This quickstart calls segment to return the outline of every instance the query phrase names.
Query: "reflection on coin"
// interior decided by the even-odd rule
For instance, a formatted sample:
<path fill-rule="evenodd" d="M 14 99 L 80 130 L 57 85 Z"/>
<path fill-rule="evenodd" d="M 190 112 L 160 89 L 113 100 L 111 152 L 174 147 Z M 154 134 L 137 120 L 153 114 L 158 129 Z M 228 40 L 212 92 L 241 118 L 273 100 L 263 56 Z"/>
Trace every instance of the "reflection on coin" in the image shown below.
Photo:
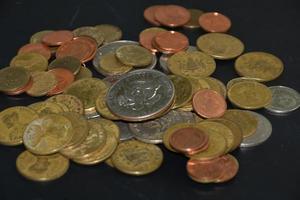
<path fill-rule="evenodd" d="M 112 113 L 125 120 L 130 121 L 141 121 L 153 118 L 155 116 L 160 113 L 164 112 L 173 103 L 174 95 L 174 86 L 167 76 L 159 71 L 142 69 L 134 71 L 126 75 L 120 80 L 113 85 L 108 92 L 106 102 L 108 107 Z"/>
<path fill-rule="evenodd" d="M 256 146 L 262 143 L 268 139 L 271 135 L 272 131 L 272 126 L 270 122 L 267 118 L 262 115 L 255 112 L 249 111 L 245 111 L 250 113 L 257 119 L 258 123 L 257 128 L 255 132 L 255 133 L 248 137 L 244 138 L 240 146 L 243 147 L 251 147 Z"/>
<path fill-rule="evenodd" d="M 300 94 L 295 90 L 291 88 L 284 86 L 272 86 L 270 87 L 269 87 L 272 93 L 272 99 L 271 103 L 264 107 L 267 109 L 267 110 L 272 112 L 275 113 L 281 114 L 290 112 L 295 110 L 299 108 L 300 106 Z"/>
<path fill-rule="evenodd" d="M 24 54 L 19 54 L 12 59 L 10 63 L 10 66 L 15 67 L 23 67 L 29 71 L 31 72 L 40 71 L 45 71 L 47 68 L 48 64 L 48 60 L 43 56 L 37 53 L 22 53 Z"/>
<path fill-rule="evenodd" d="M 118 126 L 120 130 L 120 141 L 123 141 L 128 140 L 133 138 L 133 134 L 131 130 L 129 128 L 128 123 L 121 121 L 115 121 L 115 122 Z"/>

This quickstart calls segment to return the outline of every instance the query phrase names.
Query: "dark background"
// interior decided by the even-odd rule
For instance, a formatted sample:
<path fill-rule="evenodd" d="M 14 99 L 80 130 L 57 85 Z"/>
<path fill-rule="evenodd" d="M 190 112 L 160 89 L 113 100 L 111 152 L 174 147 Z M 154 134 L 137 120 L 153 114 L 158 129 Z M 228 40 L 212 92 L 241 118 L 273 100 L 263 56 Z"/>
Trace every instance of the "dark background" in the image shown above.
<path fill-rule="evenodd" d="M 299 110 L 287 116 L 273 116 L 262 110 L 258 110 L 273 123 L 273 133 L 270 139 L 263 144 L 254 148 L 236 150 L 233 154 L 239 160 L 240 170 L 236 178 L 225 184 L 199 184 L 189 179 L 186 173 L 185 167 L 187 159 L 182 156 L 169 152 L 162 146 L 165 158 L 162 167 L 154 173 L 143 177 L 134 177 L 123 174 L 104 164 L 88 167 L 82 166 L 72 163 L 69 170 L 65 176 L 59 180 L 47 183 L 39 183 L 28 181 L 18 174 L 15 168 L 15 158 L 23 151 L 23 147 L 10 147 L 0 146 L 0 199 L 28 199 L 32 200 L 59 199 L 189 199 L 223 199 L 252 199 L 300 199 L 300 114 Z M 270 0 L 193 0 L 178 1 L 132 0 L 128 1 L 98 0 L 54 0 L 48 1 L 0 0 L 0 68 L 7 66 L 19 47 L 27 43 L 31 35 L 38 31 L 46 29 L 73 29 L 80 26 L 107 23 L 119 26 L 123 31 L 123 39 L 138 40 L 139 32 L 151 25 L 144 21 L 143 10 L 148 6 L 156 4 L 178 4 L 190 8 L 197 8 L 206 11 L 219 11 L 230 17 L 233 25 L 229 33 L 235 35 L 243 41 L 246 47 L 245 51 L 264 51 L 272 53 L 281 58 L 285 65 L 284 73 L 277 79 L 266 85 L 284 85 L 300 90 L 300 32 L 299 1 L 295 0 L 274 1 Z M 0 94 L 0 110 L 17 105 L 26 105 L 43 99 L 24 96 L 12 97 Z M 217 71 L 212 75 L 225 82 L 237 76 L 233 68 L 233 61 L 217 62 Z M 193 46 L 198 36 L 204 33 L 201 29 L 194 30 L 178 29 L 189 37 L 190 42 Z M 90 62 L 88 66 L 92 68 Z"/>

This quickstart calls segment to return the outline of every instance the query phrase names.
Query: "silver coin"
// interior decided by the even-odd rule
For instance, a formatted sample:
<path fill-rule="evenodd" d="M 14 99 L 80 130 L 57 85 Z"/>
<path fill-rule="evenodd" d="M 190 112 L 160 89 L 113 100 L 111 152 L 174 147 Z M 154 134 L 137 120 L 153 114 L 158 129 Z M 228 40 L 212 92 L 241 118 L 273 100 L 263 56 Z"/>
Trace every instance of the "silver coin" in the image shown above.
<path fill-rule="evenodd" d="M 107 105 L 111 112 L 122 119 L 126 121 L 143 121 L 148 119 L 152 119 L 160 113 L 164 112 L 170 106 L 173 101 L 174 97 L 174 86 L 170 79 L 164 74 L 156 70 L 142 69 L 133 71 L 127 74 L 113 85 L 109 90 L 106 97 L 106 101 Z"/>
<path fill-rule="evenodd" d="M 269 87 L 272 93 L 272 102 L 264 108 L 271 112 L 279 114 L 282 114 L 290 112 L 295 110 L 299 108 L 300 106 L 300 94 L 295 90 L 291 88 L 284 86 L 273 86 Z"/>
<path fill-rule="evenodd" d="M 251 147 L 256 146 L 264 142 L 271 136 L 272 130 L 272 125 L 268 119 L 262 115 L 252 111 L 246 111 L 253 115 L 254 115 L 258 122 L 258 126 L 257 127 L 256 132 L 248 137 L 244 138 L 243 139 L 242 144 L 241 142 L 240 147 Z"/>
<path fill-rule="evenodd" d="M 133 134 L 136 139 L 144 142 L 149 143 L 155 144 L 162 143 L 164 133 L 169 127 L 177 123 L 186 122 L 191 122 L 189 123 L 197 122 L 197 117 L 192 112 L 188 112 L 173 110 L 172 110 L 168 112 L 168 113 L 161 117 L 156 119 L 144 122 L 136 123 L 129 123 L 129 128 L 132 132 Z"/>
<path fill-rule="evenodd" d="M 96 118 L 100 118 L 100 114 L 97 112 L 92 112 L 94 113 L 89 113 L 87 114 L 86 112 L 85 117 L 87 120 Z"/>
<path fill-rule="evenodd" d="M 132 132 L 129 128 L 128 123 L 121 121 L 113 121 L 116 123 L 120 130 L 120 140 L 123 141 L 131 139 L 134 137 Z"/>
<path fill-rule="evenodd" d="M 171 73 L 168 68 L 167 63 L 167 61 L 170 56 L 171 55 L 166 54 L 162 54 L 159 59 L 159 62 L 160 66 L 164 73 L 168 74 L 172 74 Z M 198 51 L 197 47 L 193 46 L 189 46 L 189 47 L 186 51 L 190 52 L 191 51 Z"/>
<path fill-rule="evenodd" d="M 114 52 L 120 47 L 126 45 L 139 45 L 139 43 L 135 41 L 125 40 L 118 40 L 120 41 L 115 41 L 107 44 L 97 49 L 97 51 L 93 60 L 93 65 L 96 70 L 97 71 L 104 76 L 109 76 L 112 74 L 109 74 L 103 70 L 99 64 L 99 60 L 100 61 L 102 56 L 106 54 Z M 151 64 L 145 67 L 147 69 L 152 69 L 156 66 L 157 60 L 157 59 L 156 55 L 153 54 L 152 60 Z M 133 70 L 135 70 L 134 68 Z"/>

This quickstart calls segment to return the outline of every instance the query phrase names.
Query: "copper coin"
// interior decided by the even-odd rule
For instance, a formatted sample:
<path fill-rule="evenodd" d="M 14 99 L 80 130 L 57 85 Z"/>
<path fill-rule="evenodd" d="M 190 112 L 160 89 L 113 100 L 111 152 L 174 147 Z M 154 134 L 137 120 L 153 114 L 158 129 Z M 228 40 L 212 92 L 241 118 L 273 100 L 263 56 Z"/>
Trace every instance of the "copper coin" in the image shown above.
<path fill-rule="evenodd" d="M 49 96 L 50 96 L 62 93 L 66 87 L 68 87 L 74 80 L 74 74 L 70 71 L 66 69 L 62 68 L 56 68 L 49 71 L 50 73 L 54 74 L 57 80 L 57 85 L 51 90 L 46 94 Z"/>
<path fill-rule="evenodd" d="M 208 12 L 210 13 L 205 13 L 200 16 L 199 19 L 199 23 L 200 25 L 205 31 L 210 32 L 224 32 L 228 31 L 231 26 L 231 20 L 226 16 L 220 13 L 216 12 Z"/>
<path fill-rule="evenodd" d="M 70 41 L 66 42 L 57 49 L 56 56 L 58 58 L 60 58 L 68 56 L 72 56 L 79 59 L 83 63 L 93 59 L 97 49 L 97 44 L 95 40 L 89 37 L 85 36 L 79 36 L 81 37 L 77 37 Z"/>
<path fill-rule="evenodd" d="M 167 31 L 166 30 L 162 28 L 161 28 L 154 27 L 143 30 L 139 35 L 139 43 L 144 47 L 155 53 L 158 51 L 153 45 L 152 41 L 155 36 L 159 33 L 165 31 Z"/>
<path fill-rule="evenodd" d="M 235 177 L 238 172 L 239 168 L 239 164 L 237 160 L 231 155 L 228 154 L 221 157 L 224 161 L 223 171 L 221 175 L 216 181 L 217 182 L 225 182 Z"/>
<path fill-rule="evenodd" d="M 188 154 L 192 153 L 190 152 L 194 152 L 196 153 L 198 149 L 201 149 L 206 144 L 208 140 L 208 136 L 201 130 L 193 127 L 190 127 L 186 128 L 182 128 L 174 132 L 171 136 L 169 142 L 172 147 L 176 150 L 183 153 Z"/>
<path fill-rule="evenodd" d="M 46 45 L 53 46 L 58 46 L 65 42 L 72 40 L 74 36 L 72 32 L 67 30 L 58 30 L 60 31 L 56 31 L 50 32 L 46 34 L 42 37 L 42 42 L 46 44 Z"/>
<path fill-rule="evenodd" d="M 203 117 L 208 118 L 214 118 L 221 117 L 225 112 L 227 108 L 227 105 L 225 100 L 224 97 L 217 92 L 213 90 L 207 89 L 202 89 L 204 90 L 200 90 L 194 94 L 193 98 L 193 102 L 192 102 L 194 110 L 196 111 L 196 113 Z"/>
<path fill-rule="evenodd" d="M 30 88 L 31 88 L 31 87 L 33 83 L 32 78 L 30 78 L 29 82 L 23 87 L 17 89 L 17 90 L 9 92 L 5 92 L 5 94 L 10 95 L 17 95 L 21 94 L 25 92 Z"/>
<path fill-rule="evenodd" d="M 207 138 L 207 140 L 205 144 L 201 148 L 194 151 L 191 151 L 185 154 L 188 158 L 189 157 L 196 154 L 204 151 L 208 149 L 209 145 L 209 138 Z"/>
<path fill-rule="evenodd" d="M 19 49 L 18 54 L 27 53 L 37 53 L 42 55 L 48 60 L 50 59 L 51 55 L 51 50 L 45 45 L 41 43 L 29 43 L 31 44 L 27 44 L 23 46 Z"/>
<path fill-rule="evenodd" d="M 180 51 L 187 49 L 189 45 L 189 41 L 187 37 L 183 34 L 175 31 L 164 31 L 166 32 L 161 32 L 156 35 L 153 40 L 153 43 L 156 48 L 163 53 L 168 54 L 173 54 Z"/>
<path fill-rule="evenodd" d="M 144 12 L 144 17 L 146 20 L 147 21 L 152 24 L 156 26 L 160 26 L 161 24 L 155 19 L 154 15 L 156 11 L 159 7 L 164 7 L 159 5 L 153 5 L 155 6 L 151 6 L 145 9 Z"/>
<path fill-rule="evenodd" d="M 191 15 L 189 11 L 185 8 L 181 6 L 175 5 L 168 5 L 166 6 L 161 6 L 156 9 L 154 15 L 155 19 L 160 23 L 165 26 L 172 27 L 177 27 L 182 26 L 188 22 L 190 21 Z"/>
<path fill-rule="evenodd" d="M 195 159 L 191 159 L 187 162 L 187 166 L 186 166 L 188 174 L 190 178 L 197 182 L 203 183 L 207 183 L 216 182 L 217 179 L 222 175 L 224 164 L 224 160 L 220 158 L 214 158 L 216 159 L 206 161 L 202 161 Z"/>

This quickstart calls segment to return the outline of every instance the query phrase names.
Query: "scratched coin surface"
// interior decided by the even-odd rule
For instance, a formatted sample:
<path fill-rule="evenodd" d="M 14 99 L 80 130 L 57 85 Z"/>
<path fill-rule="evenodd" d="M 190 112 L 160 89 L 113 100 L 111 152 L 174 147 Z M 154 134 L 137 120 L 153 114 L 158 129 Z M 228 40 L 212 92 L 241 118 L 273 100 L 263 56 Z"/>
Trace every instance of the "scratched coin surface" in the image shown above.
<path fill-rule="evenodd" d="M 269 87 L 272 93 L 272 99 L 271 103 L 264 107 L 267 109 L 267 110 L 272 112 L 275 113 L 281 114 L 290 112 L 295 110 L 299 108 L 300 106 L 300 94 L 295 90 L 291 88 L 284 86 L 273 86 Z"/>
<path fill-rule="evenodd" d="M 43 55 L 36 53 L 22 53 L 24 54 L 20 54 L 16 55 L 12 60 L 11 59 L 10 66 L 15 67 L 23 67 L 29 71 L 31 72 L 38 71 L 44 71 L 46 70 L 48 65 L 48 61 Z"/>
<path fill-rule="evenodd" d="M 111 157 L 113 164 L 115 168 L 124 173 L 132 175 L 145 175 L 150 173 L 158 169 L 162 163 L 163 159 L 163 154 L 161 150 L 158 146 L 152 144 L 148 144 L 138 141 L 133 140 L 129 141 L 125 141 L 119 144 L 116 150 Z"/>
<path fill-rule="evenodd" d="M 25 147 L 30 151 L 35 154 L 40 155 L 48 155 L 57 152 L 61 149 L 65 147 L 71 140 L 73 136 L 73 128 L 71 122 L 66 118 L 60 115 L 56 114 L 50 114 L 34 120 L 25 128 L 23 139 Z"/>
<path fill-rule="evenodd" d="M 54 180 L 59 178 L 64 175 L 67 171 L 69 167 L 69 160 L 63 156 L 59 154 L 55 154 L 43 156 L 35 155 L 31 153 L 28 151 L 23 151 L 17 158 L 16 163 L 16 167 L 20 174 L 26 178 L 30 180 L 37 181 L 41 181 L 41 182 Z"/>
<path fill-rule="evenodd" d="M 256 146 L 264 142 L 271 136 L 272 130 L 272 125 L 268 119 L 262 115 L 258 113 L 251 111 L 247 111 L 245 112 L 249 112 L 257 119 L 258 123 L 255 133 L 248 137 L 244 138 L 240 146 L 243 147 L 251 147 Z"/>
<path fill-rule="evenodd" d="M 148 143 L 154 143 L 152 144 L 162 143 L 163 139 L 163 136 L 166 130 L 173 125 L 184 122 L 191 123 L 195 122 L 197 121 L 197 117 L 191 112 L 186 112 L 174 110 L 172 110 L 165 115 L 159 118 L 152 120 L 144 122 L 138 123 L 129 123 L 129 127 L 133 134 L 135 138 L 141 141 Z"/>
<path fill-rule="evenodd" d="M 126 75 L 120 80 L 113 85 L 108 92 L 106 102 L 108 107 L 112 113 L 125 120 L 130 121 L 141 121 L 153 118 L 157 114 L 162 112 L 168 108 L 173 102 L 175 92 L 173 83 L 169 79 L 166 75 L 158 71 L 154 70 L 143 69 L 134 71 Z"/>
<path fill-rule="evenodd" d="M 22 144 L 23 140 L 23 135 L 24 131 L 29 123 L 38 118 L 38 114 L 33 110 L 29 108 L 21 106 L 17 106 L 15 107 L 11 107 L 6 109 L 1 112 L 0 113 L 0 143 L 4 145 L 14 146 L 15 145 Z"/>

